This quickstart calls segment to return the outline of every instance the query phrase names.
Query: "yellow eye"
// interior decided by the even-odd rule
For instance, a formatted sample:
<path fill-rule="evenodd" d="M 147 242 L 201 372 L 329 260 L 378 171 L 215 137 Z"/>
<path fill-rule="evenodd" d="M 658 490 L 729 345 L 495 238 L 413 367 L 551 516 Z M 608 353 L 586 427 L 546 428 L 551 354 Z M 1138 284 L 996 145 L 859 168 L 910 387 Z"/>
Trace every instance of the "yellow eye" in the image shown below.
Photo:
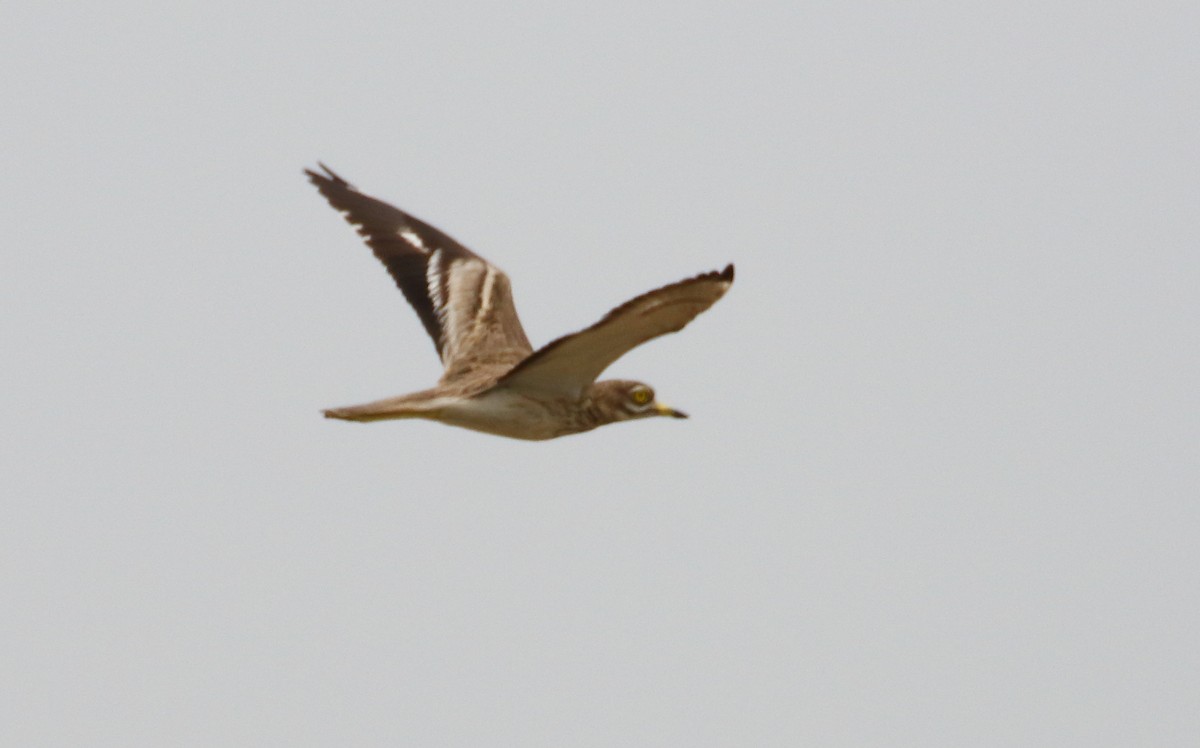
<path fill-rule="evenodd" d="M 644 389 L 637 389 L 632 392 L 631 397 L 636 404 L 643 405 L 649 402 L 651 398 L 650 392 Z"/>

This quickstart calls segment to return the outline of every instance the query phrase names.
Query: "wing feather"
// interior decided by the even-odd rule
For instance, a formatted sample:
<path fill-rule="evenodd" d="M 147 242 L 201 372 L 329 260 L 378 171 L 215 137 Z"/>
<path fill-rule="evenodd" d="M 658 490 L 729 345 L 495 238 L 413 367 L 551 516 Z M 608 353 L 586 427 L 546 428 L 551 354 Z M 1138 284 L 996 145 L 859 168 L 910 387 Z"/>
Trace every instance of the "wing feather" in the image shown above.
<path fill-rule="evenodd" d="M 324 174 L 305 169 L 305 173 L 329 203 L 352 224 L 385 267 L 418 316 L 432 340 L 448 372 L 459 369 L 467 358 L 475 364 L 512 364 L 529 355 L 532 349 L 517 316 L 508 280 L 502 271 L 436 228 L 384 202 L 362 193 L 323 164 L 319 164 Z"/>
<path fill-rule="evenodd" d="M 734 277 L 733 264 L 720 272 L 714 271 L 662 287 L 639 296 L 615 308 L 597 323 L 581 331 L 558 338 L 523 360 L 499 380 L 498 385 L 521 389 L 548 391 L 577 398 L 611 364 L 631 349 L 656 337 L 678 331 L 721 298 L 731 285 Z"/>

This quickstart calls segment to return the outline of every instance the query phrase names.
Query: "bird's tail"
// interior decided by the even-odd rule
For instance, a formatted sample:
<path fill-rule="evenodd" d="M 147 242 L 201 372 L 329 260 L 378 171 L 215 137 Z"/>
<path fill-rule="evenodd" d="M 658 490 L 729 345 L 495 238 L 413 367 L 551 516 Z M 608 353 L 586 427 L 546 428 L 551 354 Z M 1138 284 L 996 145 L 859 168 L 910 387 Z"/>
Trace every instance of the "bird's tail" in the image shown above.
<path fill-rule="evenodd" d="M 422 392 L 351 406 L 327 409 L 322 411 L 326 418 L 360 422 L 366 422 L 410 418 L 437 418 L 436 404 L 427 392 Z"/>

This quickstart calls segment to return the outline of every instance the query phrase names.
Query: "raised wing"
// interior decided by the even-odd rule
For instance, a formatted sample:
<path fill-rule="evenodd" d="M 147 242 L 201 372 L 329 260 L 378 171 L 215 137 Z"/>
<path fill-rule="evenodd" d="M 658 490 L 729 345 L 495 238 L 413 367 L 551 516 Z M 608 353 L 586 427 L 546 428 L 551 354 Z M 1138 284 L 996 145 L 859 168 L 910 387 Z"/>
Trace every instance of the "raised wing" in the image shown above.
<path fill-rule="evenodd" d="M 730 265 L 720 272 L 714 271 L 656 289 L 633 299 L 612 310 L 601 320 L 585 330 L 559 338 L 543 347 L 521 362 L 499 380 L 498 385 L 519 389 L 546 391 L 577 398 L 611 364 L 631 349 L 651 339 L 680 330 L 724 295 L 733 282 L 734 268 Z"/>
<path fill-rule="evenodd" d="M 332 206 L 352 224 L 381 261 L 416 312 L 435 345 L 449 376 L 451 371 L 467 365 L 513 364 L 529 355 L 532 349 L 517 316 L 507 275 L 442 232 L 388 204 L 362 193 L 321 163 L 323 174 L 305 169 L 305 174 Z"/>

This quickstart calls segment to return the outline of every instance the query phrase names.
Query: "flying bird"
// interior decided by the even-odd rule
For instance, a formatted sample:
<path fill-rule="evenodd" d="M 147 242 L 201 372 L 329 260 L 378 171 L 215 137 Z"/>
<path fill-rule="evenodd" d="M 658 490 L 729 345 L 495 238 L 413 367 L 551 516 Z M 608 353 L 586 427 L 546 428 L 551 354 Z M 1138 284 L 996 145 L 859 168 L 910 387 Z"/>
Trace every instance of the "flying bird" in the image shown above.
<path fill-rule="evenodd" d="M 352 224 L 385 267 L 419 317 L 439 353 L 445 371 L 436 386 L 426 390 L 363 404 L 324 410 L 325 417 L 360 422 L 416 417 L 496 435 L 529 440 L 543 440 L 590 430 L 609 423 L 659 416 L 686 418 L 685 414 L 658 402 L 651 386 L 633 380 L 596 380 L 609 365 L 634 347 L 667 333 L 676 332 L 722 297 L 734 281 L 734 265 L 658 288 L 619 305 L 591 327 L 556 339 L 534 352 L 516 312 L 507 275 L 441 231 L 388 204 L 364 194 L 321 163 L 322 174 L 308 169 L 304 172 L 330 204 Z"/>

